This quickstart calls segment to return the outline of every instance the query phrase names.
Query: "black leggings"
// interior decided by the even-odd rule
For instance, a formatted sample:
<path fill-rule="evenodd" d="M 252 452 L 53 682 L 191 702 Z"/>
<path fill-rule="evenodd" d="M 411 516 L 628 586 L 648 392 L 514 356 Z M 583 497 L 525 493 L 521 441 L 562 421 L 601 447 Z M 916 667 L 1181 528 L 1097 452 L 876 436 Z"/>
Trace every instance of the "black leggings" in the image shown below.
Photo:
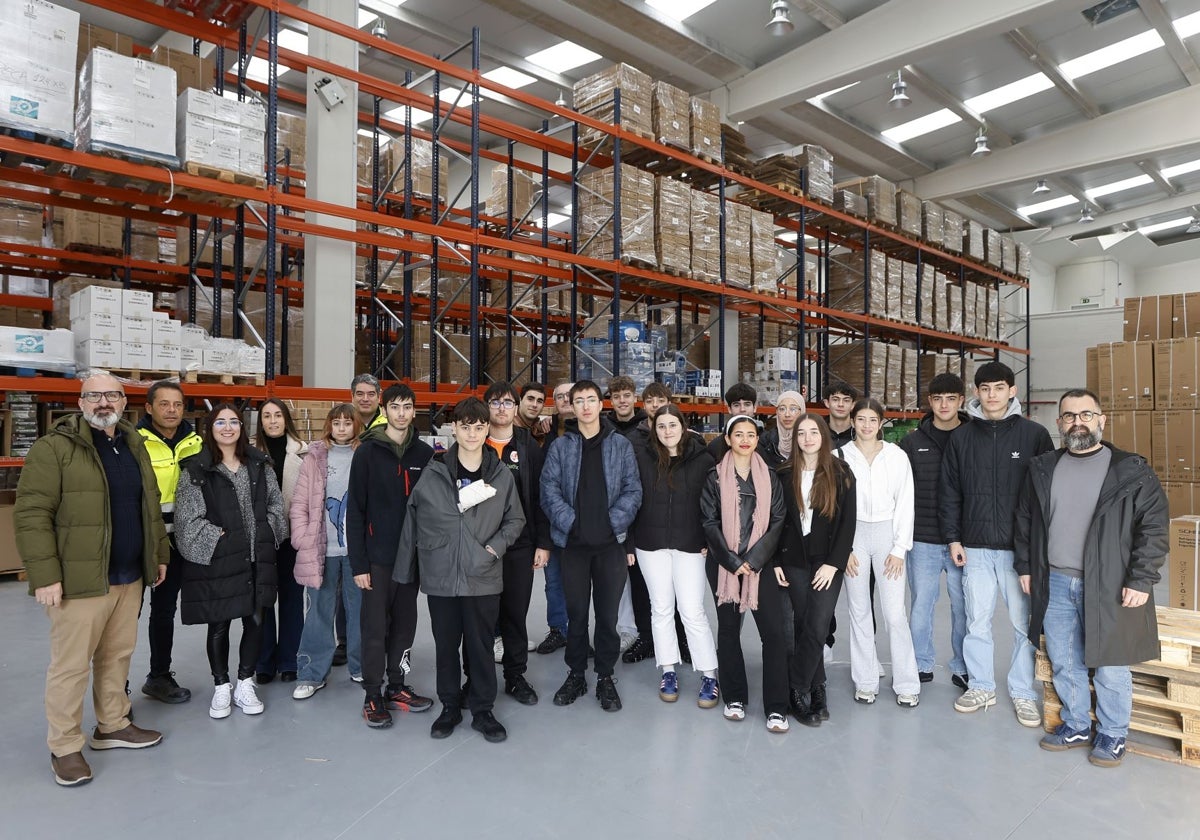
<path fill-rule="evenodd" d="M 230 646 L 229 633 L 232 621 L 227 620 L 222 622 L 209 623 L 207 637 L 207 653 L 215 685 L 222 685 L 230 682 L 229 675 L 229 660 Z M 242 635 L 239 646 L 238 680 L 244 680 L 254 676 L 262 635 L 262 626 L 255 615 L 242 617 Z"/>

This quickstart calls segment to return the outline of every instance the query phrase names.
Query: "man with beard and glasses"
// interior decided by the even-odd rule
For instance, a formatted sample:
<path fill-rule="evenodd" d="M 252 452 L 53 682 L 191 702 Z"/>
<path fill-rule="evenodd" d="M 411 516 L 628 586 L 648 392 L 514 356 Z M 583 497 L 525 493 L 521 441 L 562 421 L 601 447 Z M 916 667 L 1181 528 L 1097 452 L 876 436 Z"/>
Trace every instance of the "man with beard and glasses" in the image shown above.
<path fill-rule="evenodd" d="M 1029 640 L 1035 644 L 1043 632 L 1053 669 L 1053 684 L 1062 704 L 1062 723 L 1039 741 L 1042 748 L 1053 752 L 1092 746 L 1088 761 L 1100 767 L 1117 767 L 1124 755 L 1132 708 L 1132 682 L 1129 665 L 1158 657 L 1159 649 L 1153 591 L 1168 550 L 1168 507 L 1164 491 L 1145 459 L 1101 441 L 1105 420 L 1094 392 L 1072 388 L 1060 398 L 1057 422 L 1065 447 L 1032 459 L 1015 514 L 1014 565 L 1022 590 L 1031 597 Z M 1094 668 L 1097 725 L 1093 744 L 1088 669 Z"/>

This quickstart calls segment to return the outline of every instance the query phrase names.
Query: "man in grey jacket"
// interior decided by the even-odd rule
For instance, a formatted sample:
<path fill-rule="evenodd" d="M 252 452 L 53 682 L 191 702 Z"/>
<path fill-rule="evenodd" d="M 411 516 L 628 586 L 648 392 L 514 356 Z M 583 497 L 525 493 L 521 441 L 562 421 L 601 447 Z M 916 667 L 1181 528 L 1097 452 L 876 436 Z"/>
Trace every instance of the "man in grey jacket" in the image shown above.
<path fill-rule="evenodd" d="M 513 476 L 486 444 L 490 416 L 486 404 L 473 396 L 458 402 L 453 413 L 455 443 L 441 459 L 428 462 L 423 478 L 412 490 L 398 548 L 393 579 L 405 585 L 419 580 L 420 590 L 426 594 L 436 654 L 437 691 L 444 708 L 431 729 L 431 738 L 447 738 L 462 720 L 459 649 L 464 647 L 471 675 L 468 704 L 473 716 L 472 727 L 492 743 L 506 740 L 507 732 L 491 712 L 498 691 L 492 647 L 503 583 L 502 557 L 521 534 L 526 520 Z"/>

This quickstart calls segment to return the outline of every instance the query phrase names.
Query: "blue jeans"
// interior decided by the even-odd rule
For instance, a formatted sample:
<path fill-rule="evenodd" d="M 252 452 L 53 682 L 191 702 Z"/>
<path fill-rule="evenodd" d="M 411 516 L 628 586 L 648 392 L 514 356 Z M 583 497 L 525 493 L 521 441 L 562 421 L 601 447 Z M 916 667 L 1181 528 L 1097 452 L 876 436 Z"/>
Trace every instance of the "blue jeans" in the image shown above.
<path fill-rule="evenodd" d="M 1051 571 L 1049 578 L 1049 597 L 1043 627 L 1049 656 L 1052 662 L 1054 688 L 1062 703 L 1062 719 L 1074 731 L 1090 731 L 1091 695 L 1084 655 L 1084 605 L 1083 580 Z M 1097 728 L 1100 733 L 1112 737 L 1124 737 L 1128 734 L 1132 708 L 1132 681 L 1130 669 L 1125 666 L 1100 666 L 1095 669 L 1096 716 L 1099 722 Z"/>
<path fill-rule="evenodd" d="M 1011 698 L 1036 700 L 1033 684 L 1035 650 L 1026 636 L 1030 617 L 1029 597 L 1021 591 L 1017 574 L 1013 569 L 1013 551 L 981 548 L 966 548 L 967 561 L 963 569 L 963 586 L 966 609 L 967 633 L 964 639 L 963 650 L 971 689 L 996 690 L 992 624 L 997 594 L 1004 598 L 1013 632 L 1013 650 L 1007 678 L 1007 686 Z"/>
<path fill-rule="evenodd" d="M 966 632 L 966 616 L 961 569 L 952 562 L 948 545 L 915 542 L 907 557 L 907 571 L 910 590 L 910 627 L 919 672 L 933 672 L 936 661 L 933 633 L 935 607 L 940 595 L 941 573 L 945 571 L 951 612 L 951 641 L 952 655 L 948 665 L 953 674 L 966 674 L 967 670 L 963 655 L 963 642 Z"/>
<path fill-rule="evenodd" d="M 561 548 L 555 547 L 551 549 L 549 560 L 544 570 L 545 584 L 547 625 L 551 629 L 556 629 L 565 636 L 567 631 L 568 620 L 566 602 L 562 584 L 561 567 Z"/>
<path fill-rule="evenodd" d="M 308 606 L 297 655 L 298 679 L 302 681 L 319 682 L 324 681 L 330 672 L 336 640 L 334 634 L 334 612 L 337 599 L 339 578 L 341 582 L 341 598 L 347 618 L 347 664 L 349 673 L 353 676 L 362 675 L 360 631 L 361 592 L 354 581 L 348 558 L 344 556 L 326 556 L 322 584 L 319 589 L 306 587 Z"/>

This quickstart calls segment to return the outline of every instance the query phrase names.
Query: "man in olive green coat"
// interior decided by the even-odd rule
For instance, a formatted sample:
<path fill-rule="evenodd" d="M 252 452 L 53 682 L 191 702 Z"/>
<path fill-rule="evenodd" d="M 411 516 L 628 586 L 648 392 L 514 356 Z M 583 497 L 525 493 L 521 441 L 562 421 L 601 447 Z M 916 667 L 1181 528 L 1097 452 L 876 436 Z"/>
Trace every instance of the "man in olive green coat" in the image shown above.
<path fill-rule="evenodd" d="M 122 416 L 126 400 L 122 383 L 105 373 L 84 380 L 79 405 L 83 414 L 61 418 L 30 450 L 21 473 L 14 513 L 17 548 L 27 572 L 30 592 L 45 607 L 51 626 L 45 699 L 51 764 L 57 784 L 68 786 L 86 783 L 93 775 L 81 751 L 86 739 L 93 750 L 152 747 L 162 741 L 161 733 L 136 727 L 130 721 L 130 704 L 125 690 L 137 631 L 137 621 L 145 584 L 157 585 L 165 576 L 169 553 L 154 470 L 139 433 Z M 82 732 L 82 709 L 90 674 L 93 682 L 93 703 L 98 724 L 88 740 Z"/>

